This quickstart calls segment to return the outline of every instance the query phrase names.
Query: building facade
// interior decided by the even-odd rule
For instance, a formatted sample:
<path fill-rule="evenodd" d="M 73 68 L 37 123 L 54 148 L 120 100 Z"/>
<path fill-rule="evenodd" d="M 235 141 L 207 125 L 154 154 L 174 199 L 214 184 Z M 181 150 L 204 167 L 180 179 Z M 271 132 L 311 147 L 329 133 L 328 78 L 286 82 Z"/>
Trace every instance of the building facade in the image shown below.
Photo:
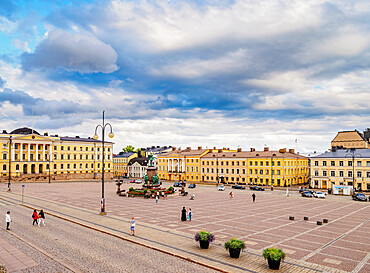
<path fill-rule="evenodd" d="M 101 177 L 102 167 L 102 142 L 93 138 L 69 137 L 59 137 L 58 135 L 48 136 L 47 132 L 43 136 L 34 130 L 27 128 L 21 128 L 15 130 L 8 134 L 4 131 L 0 136 L 0 150 L 1 156 L 0 163 L 2 181 L 7 181 L 10 177 L 12 181 L 57 180 L 80 179 L 88 179 Z M 105 175 L 109 180 L 113 175 L 113 166 L 112 162 L 113 142 L 105 142 Z"/>
<path fill-rule="evenodd" d="M 370 148 L 369 137 L 370 139 L 370 129 L 368 128 L 362 133 L 356 130 L 352 131 L 346 131 L 338 132 L 338 133 L 334 139 L 332 140 L 331 145 L 332 148 L 347 149 L 353 148 L 358 149 L 366 149 Z"/>
<path fill-rule="evenodd" d="M 197 150 L 192 150 L 188 148 L 185 150 L 175 150 L 169 153 L 163 154 L 158 157 L 158 173 L 160 179 L 169 180 L 185 180 L 189 182 L 213 182 L 266 185 L 285 186 L 300 184 L 304 184 L 309 182 L 309 171 L 308 158 L 295 153 L 293 149 L 288 150 L 284 149 L 277 151 L 270 151 L 267 147 L 262 151 L 256 151 L 252 148 L 248 153 L 239 149 L 235 150 L 225 149 L 202 149 L 199 146 Z"/>
<path fill-rule="evenodd" d="M 311 187 L 316 188 L 330 188 L 334 185 L 353 186 L 357 189 L 365 191 L 366 190 L 370 190 L 370 149 L 335 149 L 335 148 L 330 151 L 317 156 L 311 157 Z"/>
<path fill-rule="evenodd" d="M 143 178 L 147 173 L 147 167 L 149 162 L 149 158 L 145 157 L 138 157 L 131 159 L 128 164 L 128 171 L 129 177 L 136 178 Z"/>
<path fill-rule="evenodd" d="M 127 177 L 129 176 L 128 171 L 128 163 L 129 163 L 131 159 L 135 158 L 139 155 L 137 153 L 131 152 L 121 152 L 117 155 L 114 155 L 113 158 L 113 168 L 114 176 L 118 177 L 120 176 Z"/>

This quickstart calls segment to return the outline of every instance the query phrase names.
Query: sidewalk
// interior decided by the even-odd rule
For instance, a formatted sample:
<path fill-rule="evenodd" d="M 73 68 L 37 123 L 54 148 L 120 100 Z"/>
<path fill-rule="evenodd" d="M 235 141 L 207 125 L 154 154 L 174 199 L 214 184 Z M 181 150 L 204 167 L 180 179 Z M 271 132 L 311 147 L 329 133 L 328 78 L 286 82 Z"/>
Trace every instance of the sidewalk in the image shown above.
<path fill-rule="evenodd" d="M 46 213 L 107 234 L 138 244 L 194 262 L 222 272 L 272 272 L 267 268 L 267 263 L 263 258 L 260 253 L 249 249 L 241 254 L 240 259 L 232 259 L 221 245 L 217 244 L 211 244 L 210 249 L 204 250 L 200 249 L 194 238 L 187 233 L 183 233 L 178 231 L 172 232 L 171 227 L 165 228 L 150 224 L 144 224 L 137 221 L 135 237 L 129 235 L 129 219 L 107 215 L 105 216 L 99 216 L 97 212 L 79 208 L 53 201 L 49 201 L 44 199 L 25 196 L 23 205 L 31 209 L 36 208 L 43 208 Z M 287 258 L 282 264 L 281 269 L 284 272 L 345 272 L 343 271 L 319 265 Z M 21 197 L 19 194 L 3 192 L 0 196 L 9 201 L 21 203 Z"/>

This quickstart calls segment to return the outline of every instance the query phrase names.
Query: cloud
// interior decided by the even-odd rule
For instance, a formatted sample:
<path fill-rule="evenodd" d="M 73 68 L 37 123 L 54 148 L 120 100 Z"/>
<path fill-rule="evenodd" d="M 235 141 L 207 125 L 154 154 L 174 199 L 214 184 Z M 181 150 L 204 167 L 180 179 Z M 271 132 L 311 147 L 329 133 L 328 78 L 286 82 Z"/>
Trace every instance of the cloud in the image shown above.
<path fill-rule="evenodd" d="M 13 45 L 17 48 L 21 50 L 29 53 L 30 51 L 29 46 L 28 48 L 28 43 L 24 41 L 22 41 L 18 39 L 13 39 L 12 42 Z"/>
<path fill-rule="evenodd" d="M 4 79 L 3 80 L 1 76 L 0 79 L 0 88 L 3 88 L 6 82 Z"/>
<path fill-rule="evenodd" d="M 74 71 L 82 73 L 96 73 L 100 72 L 105 73 L 110 73 L 116 71 L 118 68 L 116 64 L 117 58 L 117 54 L 111 46 L 102 42 L 94 36 L 88 34 L 72 33 L 57 29 L 49 33 L 37 46 L 33 53 L 24 53 L 22 56 L 22 66 L 27 72 L 36 69 L 46 70 L 49 69 L 57 69 L 61 68 L 70 71 Z"/>

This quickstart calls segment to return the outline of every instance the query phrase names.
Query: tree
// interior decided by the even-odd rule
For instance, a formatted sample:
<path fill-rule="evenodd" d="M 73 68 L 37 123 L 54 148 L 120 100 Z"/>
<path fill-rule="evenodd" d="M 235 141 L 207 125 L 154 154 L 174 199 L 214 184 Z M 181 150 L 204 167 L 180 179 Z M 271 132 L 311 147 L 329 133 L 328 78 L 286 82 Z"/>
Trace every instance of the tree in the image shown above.
<path fill-rule="evenodd" d="M 135 147 L 131 145 L 127 145 L 126 147 L 122 149 L 124 152 L 134 152 L 135 148 Z"/>

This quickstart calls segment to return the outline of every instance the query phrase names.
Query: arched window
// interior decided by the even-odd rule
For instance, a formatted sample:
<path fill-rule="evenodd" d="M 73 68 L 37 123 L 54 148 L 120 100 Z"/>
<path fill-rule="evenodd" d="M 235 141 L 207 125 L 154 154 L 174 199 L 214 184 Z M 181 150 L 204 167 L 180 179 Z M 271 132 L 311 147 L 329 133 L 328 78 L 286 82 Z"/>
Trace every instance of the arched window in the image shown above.
<path fill-rule="evenodd" d="M 19 171 L 19 164 L 16 165 L 16 170 Z"/>
<path fill-rule="evenodd" d="M 3 166 L 3 171 L 6 171 L 7 168 L 5 163 Z"/>

